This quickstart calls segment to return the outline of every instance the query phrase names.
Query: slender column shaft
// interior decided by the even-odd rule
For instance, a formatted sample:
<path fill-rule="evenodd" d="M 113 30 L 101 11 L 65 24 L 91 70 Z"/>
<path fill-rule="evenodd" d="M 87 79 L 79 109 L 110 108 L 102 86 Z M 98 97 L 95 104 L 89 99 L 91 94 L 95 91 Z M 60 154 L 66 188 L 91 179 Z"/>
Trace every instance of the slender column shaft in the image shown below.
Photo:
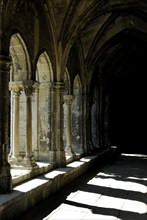
<path fill-rule="evenodd" d="M 64 100 L 66 104 L 67 109 L 66 120 L 66 144 L 67 142 L 66 151 L 67 154 L 71 154 L 73 153 L 71 143 L 71 107 L 73 99 L 73 96 L 71 95 L 64 95 Z"/>
<path fill-rule="evenodd" d="M 34 169 L 38 167 L 33 156 L 32 147 L 32 96 L 35 91 L 36 88 L 38 88 L 38 83 L 31 80 L 28 80 L 23 82 L 23 86 L 26 96 L 26 157 L 24 161 L 25 161 L 25 166 L 29 167 L 29 169 Z"/>
<path fill-rule="evenodd" d="M 57 162 L 58 166 L 64 166 L 66 162 L 64 149 L 63 148 L 63 87 L 64 89 L 63 84 L 62 82 L 57 82 L 50 85 L 51 99 L 51 110 L 52 114 L 51 121 L 51 147 L 53 155 L 52 154 L 53 159 Z"/>
<path fill-rule="evenodd" d="M 14 99 L 13 108 L 13 141 L 12 145 L 13 144 L 12 148 L 13 148 L 12 152 L 13 156 L 18 157 L 19 153 L 19 95 L 20 95 L 19 91 L 17 92 L 13 92 L 13 101 Z"/>
<path fill-rule="evenodd" d="M 109 136 L 109 97 L 106 93 L 105 97 L 104 110 L 104 146 L 106 147 L 110 145 Z"/>
<path fill-rule="evenodd" d="M 27 94 L 26 101 L 26 156 L 32 156 L 32 99 L 31 95 L 28 96 Z"/>
<path fill-rule="evenodd" d="M 36 149 L 35 150 L 35 155 L 34 155 L 36 160 L 39 160 L 39 85 L 37 89 L 36 88 L 35 97 L 35 113 L 34 118 L 35 122 L 33 123 L 32 124 L 32 130 L 36 131 L 34 133 L 34 142 L 32 144 L 32 148 Z M 34 115 L 34 110 L 33 113 Z"/>
<path fill-rule="evenodd" d="M 71 105 L 69 104 L 67 104 L 67 147 L 71 147 Z"/>
<path fill-rule="evenodd" d="M 90 144 L 90 128 L 91 130 L 90 125 L 90 96 L 88 95 L 83 95 L 83 123 L 84 123 L 83 127 L 84 131 L 83 129 L 84 147 L 84 151 L 86 154 L 90 154 L 91 153 Z"/>
<path fill-rule="evenodd" d="M 19 102 L 20 92 L 22 89 L 22 82 L 10 82 L 9 84 L 9 88 L 12 92 L 13 103 L 12 107 L 13 109 L 12 111 L 13 115 L 11 115 L 12 119 L 12 143 L 10 159 L 10 163 L 16 165 L 18 162 L 20 146 L 19 145 L 19 137 L 20 139 L 19 130 Z"/>

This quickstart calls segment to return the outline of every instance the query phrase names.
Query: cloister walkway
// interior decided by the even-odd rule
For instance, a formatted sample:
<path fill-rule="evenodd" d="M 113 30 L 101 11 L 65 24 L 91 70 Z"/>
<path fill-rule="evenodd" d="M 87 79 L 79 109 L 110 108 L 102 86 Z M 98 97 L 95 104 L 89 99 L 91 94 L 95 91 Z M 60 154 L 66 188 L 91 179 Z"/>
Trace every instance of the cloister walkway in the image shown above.
<path fill-rule="evenodd" d="M 147 155 L 131 154 L 122 154 L 117 161 L 111 164 L 107 165 L 102 168 L 96 169 L 96 168 L 80 177 L 69 184 L 65 186 L 59 191 L 44 201 L 33 209 L 29 211 L 21 217 L 21 220 L 48 220 L 52 219 L 56 220 L 75 219 L 81 220 L 82 219 L 93 220 L 91 219 L 102 220 L 106 219 L 109 220 L 147 220 Z"/>

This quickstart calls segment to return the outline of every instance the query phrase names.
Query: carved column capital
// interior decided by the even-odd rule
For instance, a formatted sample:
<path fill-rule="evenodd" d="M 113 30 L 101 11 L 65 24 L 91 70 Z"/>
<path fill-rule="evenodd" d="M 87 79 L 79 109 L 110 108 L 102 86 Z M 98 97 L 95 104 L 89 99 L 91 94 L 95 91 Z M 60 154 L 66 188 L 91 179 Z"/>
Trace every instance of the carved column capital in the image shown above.
<path fill-rule="evenodd" d="M 63 98 L 64 98 L 64 102 L 68 105 L 71 105 L 73 101 L 74 97 L 73 95 L 64 95 Z"/>
<path fill-rule="evenodd" d="M 23 81 L 23 88 L 26 95 L 26 96 L 30 97 L 28 96 L 32 96 L 35 91 L 35 90 L 39 88 L 39 82 L 38 82 L 31 80 L 26 80 L 28 81 Z"/>
<path fill-rule="evenodd" d="M 50 83 L 50 91 L 61 93 L 65 92 L 64 91 L 64 83 L 60 82 L 53 82 L 55 83 Z"/>
<path fill-rule="evenodd" d="M 12 91 L 14 97 L 15 96 L 19 96 L 21 92 L 23 89 L 22 82 L 20 81 L 16 81 L 14 82 L 9 82 L 9 90 Z"/>

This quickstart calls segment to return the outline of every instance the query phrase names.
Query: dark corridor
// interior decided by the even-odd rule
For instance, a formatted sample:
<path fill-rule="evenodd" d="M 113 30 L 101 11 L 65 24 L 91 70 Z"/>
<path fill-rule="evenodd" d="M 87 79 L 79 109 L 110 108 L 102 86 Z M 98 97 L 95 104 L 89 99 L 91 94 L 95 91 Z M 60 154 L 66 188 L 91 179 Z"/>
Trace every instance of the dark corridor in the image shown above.
<path fill-rule="evenodd" d="M 138 50 L 132 50 L 125 54 L 124 56 L 126 60 L 125 65 L 122 67 L 118 77 L 112 87 L 110 93 L 110 134 L 112 142 L 121 148 L 123 152 L 130 153 L 142 153 L 147 154 L 146 141 L 146 133 L 145 135 L 146 127 L 146 115 L 147 111 L 146 102 L 146 66 L 145 53 L 141 52 Z"/>

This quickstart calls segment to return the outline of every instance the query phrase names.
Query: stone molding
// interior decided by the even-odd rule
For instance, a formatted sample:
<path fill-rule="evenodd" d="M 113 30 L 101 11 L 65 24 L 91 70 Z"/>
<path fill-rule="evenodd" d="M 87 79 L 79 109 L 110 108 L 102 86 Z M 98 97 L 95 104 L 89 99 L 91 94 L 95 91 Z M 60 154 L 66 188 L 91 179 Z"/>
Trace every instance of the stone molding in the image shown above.
<path fill-rule="evenodd" d="M 71 105 L 73 101 L 74 97 L 73 95 L 64 95 L 63 97 L 64 101 L 67 105 Z"/>
<path fill-rule="evenodd" d="M 22 82 L 20 81 L 15 82 L 17 81 L 13 82 L 9 82 L 9 90 L 12 91 L 13 95 L 15 95 L 19 96 L 21 92 L 22 90 L 23 92 L 23 89 Z"/>
<path fill-rule="evenodd" d="M 36 89 L 39 89 L 39 82 L 31 80 L 26 80 L 28 81 L 10 81 L 9 84 L 9 90 L 13 92 L 14 94 L 19 95 L 20 93 L 20 92 L 24 90 L 24 91 L 26 95 L 26 96 L 30 96 L 34 94 L 32 93 L 34 93 Z"/>
<path fill-rule="evenodd" d="M 23 85 L 24 91 L 27 97 L 28 96 L 32 96 L 36 89 L 38 89 L 39 85 L 39 82 L 38 82 L 31 80 L 26 80 L 28 81 L 23 81 Z"/>
<path fill-rule="evenodd" d="M 64 92 L 64 83 L 60 82 L 56 82 L 52 83 L 49 83 L 50 89 L 50 91 L 62 93 Z"/>

